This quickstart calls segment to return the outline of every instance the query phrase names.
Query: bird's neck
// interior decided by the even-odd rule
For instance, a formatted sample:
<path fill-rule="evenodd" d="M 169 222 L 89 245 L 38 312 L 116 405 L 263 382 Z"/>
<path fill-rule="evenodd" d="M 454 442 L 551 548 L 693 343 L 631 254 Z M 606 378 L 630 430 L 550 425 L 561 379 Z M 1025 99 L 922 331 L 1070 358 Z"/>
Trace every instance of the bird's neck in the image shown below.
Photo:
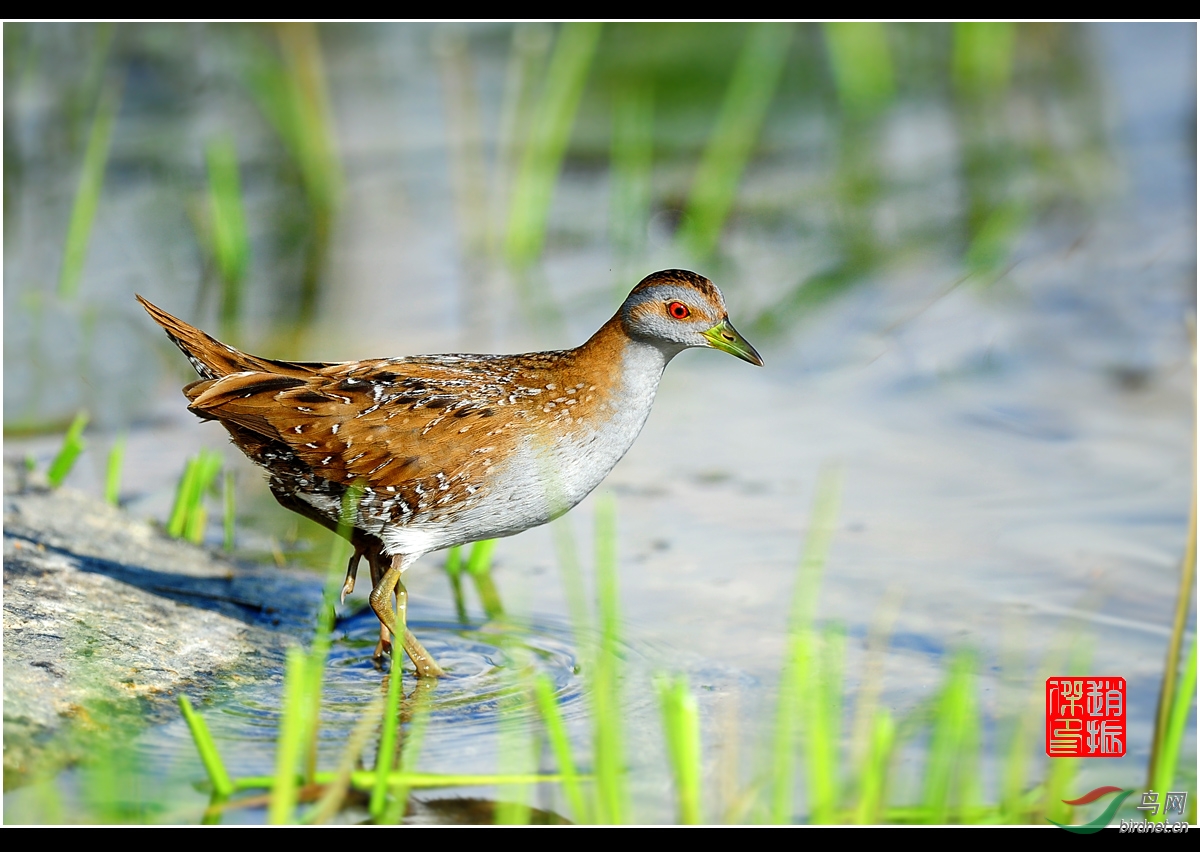
<path fill-rule="evenodd" d="M 621 453 L 631 445 L 648 416 L 665 367 L 681 348 L 665 347 L 660 342 L 636 338 L 628 334 L 618 313 L 578 349 L 581 359 L 589 363 L 607 389 L 609 431 L 617 443 L 622 444 Z"/>
<path fill-rule="evenodd" d="M 545 385 L 566 397 L 554 399 L 535 409 L 563 426 L 543 432 L 535 472 L 539 482 L 553 481 L 552 498 L 545 508 L 547 519 L 577 504 L 602 481 L 635 441 L 649 414 L 664 369 L 674 352 L 665 352 L 648 341 L 636 340 L 626 333 L 618 317 L 605 324 L 590 340 L 568 354 L 552 384 Z"/>
<path fill-rule="evenodd" d="M 593 364 L 606 374 L 605 382 L 615 393 L 640 395 L 648 390 L 652 397 L 667 364 L 684 347 L 632 336 L 628 333 L 618 313 L 600 328 L 578 351 L 581 358 Z"/>

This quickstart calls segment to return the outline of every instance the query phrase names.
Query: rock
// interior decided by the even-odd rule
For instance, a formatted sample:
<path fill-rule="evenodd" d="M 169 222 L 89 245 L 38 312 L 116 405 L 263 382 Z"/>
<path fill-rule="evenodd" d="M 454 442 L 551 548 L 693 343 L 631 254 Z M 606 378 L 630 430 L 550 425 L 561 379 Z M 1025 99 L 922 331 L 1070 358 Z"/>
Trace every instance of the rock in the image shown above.
<path fill-rule="evenodd" d="M 148 523 L 75 491 L 38 489 L 6 464 L 4 506 L 4 788 L 53 773 L 81 757 L 96 731 L 113 728 L 115 718 L 143 724 L 177 712 L 175 693 L 185 686 L 194 698 L 207 692 L 222 671 L 277 659 L 282 647 L 310 635 L 321 594 L 321 579 L 312 573 L 240 565 L 200 547 L 169 538 Z"/>

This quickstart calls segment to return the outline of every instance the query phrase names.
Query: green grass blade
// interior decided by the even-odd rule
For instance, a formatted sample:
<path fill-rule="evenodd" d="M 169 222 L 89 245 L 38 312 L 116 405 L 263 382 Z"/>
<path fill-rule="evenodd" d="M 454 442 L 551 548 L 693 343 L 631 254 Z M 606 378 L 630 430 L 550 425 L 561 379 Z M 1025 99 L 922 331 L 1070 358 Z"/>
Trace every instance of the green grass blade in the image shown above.
<path fill-rule="evenodd" d="M 349 556 L 349 544 L 339 536 L 335 536 L 331 550 L 331 556 L 309 655 L 303 699 L 307 705 L 305 730 L 302 735 L 305 750 L 304 777 L 307 784 L 311 782 L 317 771 L 317 749 L 321 717 L 320 712 L 326 662 L 332 645 L 332 634 L 336 619 L 336 609 L 344 576 L 343 571 Z M 358 495 L 352 486 L 343 497 L 343 514 L 349 500 L 357 504 Z"/>
<path fill-rule="evenodd" d="M 860 680 L 854 700 L 854 713 L 850 738 L 850 750 L 848 764 L 857 774 L 859 783 L 867 770 L 878 713 L 880 697 L 882 691 L 884 662 L 890 641 L 890 637 L 900 610 L 903 594 L 899 587 L 889 586 L 885 592 L 882 603 L 868 631 L 864 673 Z"/>
<path fill-rule="evenodd" d="M 407 779 L 415 773 L 430 715 L 433 686 L 419 681 L 415 691 L 409 727 L 404 737 L 401 749 L 399 771 L 399 783 L 391 784 L 392 798 L 386 809 L 383 821 L 388 824 L 399 824 L 405 815 L 409 793 L 413 785 Z"/>
<path fill-rule="evenodd" d="M 562 787 L 568 803 L 577 822 L 590 824 L 593 820 L 579 781 L 579 776 L 572 755 L 570 741 L 554 693 L 553 683 L 547 675 L 539 673 L 534 678 L 534 695 L 546 727 L 547 737 L 556 759 L 562 779 Z"/>
<path fill-rule="evenodd" d="M 499 770 L 502 775 L 526 775 L 535 773 L 538 756 L 538 744 L 534 740 L 534 730 L 520 719 L 519 708 L 533 698 L 533 661 L 529 649 L 521 646 L 512 633 L 505 633 L 501 638 L 501 646 L 510 663 L 503 674 L 511 689 L 511 697 L 502 705 L 499 717 Z M 496 802 L 493 819 L 496 825 L 529 825 L 531 812 L 528 785 L 514 785 L 510 793 Z"/>
<path fill-rule="evenodd" d="M 789 638 L 784 668 L 781 672 L 770 763 L 772 780 L 768 819 L 771 824 L 782 825 L 791 823 L 794 809 L 794 783 L 797 731 L 801 713 L 803 686 L 810 681 L 809 671 L 812 654 L 812 638 L 808 631 L 795 631 Z"/>
<path fill-rule="evenodd" d="M 199 544 L 203 542 L 207 519 L 207 512 L 204 506 L 205 497 L 211 488 L 221 469 L 222 461 L 220 453 L 210 450 L 202 449 L 196 458 L 196 468 L 188 498 L 187 510 L 183 536 L 186 540 Z"/>
<path fill-rule="evenodd" d="M 106 731 L 107 736 L 97 737 L 90 748 L 81 773 L 82 812 L 88 820 L 104 824 L 125 824 L 144 823 L 156 808 L 155 793 L 146 774 L 138 770 L 134 751 L 122 747 L 111 737 L 112 731 Z M 105 711 L 97 706 L 101 716 Z"/>
<path fill-rule="evenodd" d="M 951 77 L 956 87 L 962 92 L 976 94 L 999 92 L 1007 89 L 1011 76 L 1015 39 L 1015 25 L 1011 22 L 974 22 L 955 22 Z"/>
<path fill-rule="evenodd" d="M 282 718 L 277 746 L 276 765 L 268 805 L 268 823 L 279 825 L 293 822 L 298 795 L 298 781 L 306 722 L 307 708 L 304 696 L 306 677 L 307 657 L 299 647 L 288 648 L 286 659 Z"/>
<path fill-rule="evenodd" d="M 76 295 L 87 252 L 91 232 L 103 186 L 112 133 L 121 98 L 120 89 L 115 87 L 106 90 L 100 98 L 90 130 L 77 189 L 67 232 L 57 292 L 61 298 L 70 299 Z"/>
<path fill-rule="evenodd" d="M 696 825 L 704 822 L 701 811 L 701 743 L 698 705 L 687 684 L 686 678 L 681 676 L 677 679 L 662 680 L 657 685 L 672 772 L 676 783 L 679 819 L 682 824 Z"/>
<path fill-rule="evenodd" d="M 387 806 L 388 776 L 395 764 L 396 750 L 400 720 L 400 700 L 402 696 L 402 671 L 394 657 L 392 669 L 389 675 L 388 690 L 383 713 L 380 738 L 375 770 L 375 781 L 371 791 L 369 809 L 372 819 L 377 822 L 382 820 Z"/>
<path fill-rule="evenodd" d="M 468 623 L 468 617 L 462 583 L 462 563 L 461 546 L 454 546 L 448 550 L 444 568 L 451 585 L 457 615 L 459 622 L 464 624 Z"/>
<path fill-rule="evenodd" d="M 679 243 L 695 257 L 707 257 L 714 250 L 735 198 L 739 182 L 756 143 L 781 75 L 792 34 L 792 25 L 783 23 L 755 23 L 751 27 L 727 89 L 720 113 L 694 178 L 679 238 Z"/>
<path fill-rule="evenodd" d="M 809 528 L 802 551 L 789 622 L 789 639 L 780 683 L 771 761 L 771 789 L 768 819 L 775 824 L 788 824 L 792 819 L 797 719 L 801 716 L 803 689 L 811 682 L 810 668 L 814 650 L 811 629 L 824 565 L 828 555 L 840 503 L 841 475 L 838 469 L 825 466 L 818 476 Z"/>
<path fill-rule="evenodd" d="M 582 568 L 573 536 L 570 515 L 561 518 L 551 526 L 574 635 L 574 644 L 581 657 L 585 675 L 591 671 L 594 655 L 594 643 L 591 637 L 592 620 L 587 605 L 587 595 Z"/>
<path fill-rule="evenodd" d="M 472 577 L 486 614 L 489 620 L 503 616 L 504 610 L 499 594 L 491 574 L 491 558 L 497 543 L 495 539 L 476 542 L 473 546 L 465 570 Z"/>
<path fill-rule="evenodd" d="M 204 502 L 205 496 L 219 473 L 222 465 L 221 453 L 202 448 L 197 455 L 187 460 L 184 470 L 176 489 L 176 497 L 167 525 L 168 535 L 198 543 L 202 543 L 207 517 Z"/>
<path fill-rule="evenodd" d="M 859 781 L 858 801 L 854 820 L 861 825 L 877 824 L 881 821 L 887 788 L 887 779 L 895 742 L 896 726 L 891 716 L 884 710 L 878 710 L 874 717 L 869 749 Z"/>
<path fill-rule="evenodd" d="M 1164 794 L 1172 790 L 1186 721 L 1191 707 L 1196 697 L 1197 671 L 1197 651 L 1195 639 L 1193 643 L 1176 690 L 1167 729 L 1161 743 L 1161 751 L 1155 763 L 1155 775 L 1151 789 L 1160 791 L 1160 801 L 1165 802 Z M 1166 820 L 1165 810 L 1160 807 L 1159 814 L 1152 820 L 1161 822 Z"/>
<path fill-rule="evenodd" d="M 978 663 L 973 657 L 971 662 L 969 690 L 965 696 L 965 705 L 963 711 L 963 727 L 954 796 L 960 815 L 959 821 L 965 823 L 974 821 L 972 814 L 980 813 L 982 805 L 982 730 L 983 726 L 978 693 L 977 673 Z"/>
<path fill-rule="evenodd" d="M 478 542 L 473 546 L 466 565 L 466 571 L 470 574 L 476 576 L 490 573 L 492 554 L 497 543 L 496 539 L 491 539 Z"/>
<path fill-rule="evenodd" d="M 1018 718 L 1013 720 L 1009 746 L 1004 755 L 1002 767 L 1002 792 L 1000 806 L 1007 823 L 1021 824 L 1025 819 L 1024 811 L 1026 779 L 1029 773 L 1030 759 L 1035 740 L 1023 714 Z"/>
<path fill-rule="evenodd" d="M 1159 695 L 1148 771 L 1148 784 L 1158 776 L 1157 770 L 1158 762 L 1166 753 L 1163 748 L 1163 740 L 1170 725 L 1170 716 L 1178 698 L 1176 693 L 1180 654 L 1183 638 L 1189 622 L 1188 615 L 1196 595 L 1192 588 L 1195 581 L 1197 541 L 1197 501 L 1196 473 L 1194 468 L 1188 531 L 1180 574 L 1172 632 L 1170 636 Z"/>
<path fill-rule="evenodd" d="M 1011 718 L 1003 724 L 1005 741 L 1000 769 L 1000 806 L 1005 822 L 1018 824 L 1026 819 L 1026 785 L 1030 772 L 1029 768 L 1036 744 L 1036 732 L 1042 707 L 1040 695 L 1030 688 L 1028 682 L 1022 680 L 1012 684 L 1012 688 L 1020 690 L 1027 695 L 1023 707 L 1019 701 L 1013 709 Z"/>
<path fill-rule="evenodd" d="M 232 471 L 226 471 L 223 486 L 223 528 L 224 534 L 223 545 L 226 552 L 233 552 L 235 548 L 236 518 L 236 506 L 235 479 Z"/>
<path fill-rule="evenodd" d="M 615 507 L 610 497 L 598 500 L 596 511 L 596 560 L 598 616 L 600 625 L 600 644 L 594 661 L 593 697 L 595 724 L 594 760 L 597 788 L 597 820 L 602 823 L 621 824 L 625 821 L 627 795 L 618 673 L 621 667 L 619 656 L 619 613 L 617 575 Z"/>
<path fill-rule="evenodd" d="M 644 246 L 651 205 L 651 181 L 653 158 L 654 106 L 653 89 L 645 81 L 621 87 L 614 97 L 612 149 L 612 179 L 610 231 L 612 242 L 618 252 L 628 257 L 640 253 Z"/>
<path fill-rule="evenodd" d="M 593 22 L 569 22 L 561 26 L 545 75 L 545 83 L 537 105 L 531 133 L 526 146 L 511 198 L 505 246 L 506 257 L 513 266 L 524 267 L 537 258 L 543 246 L 548 215 L 554 188 L 566 151 L 578 106 L 601 32 L 601 25 Z"/>
<path fill-rule="evenodd" d="M 1079 766 L 1079 758 L 1055 758 L 1051 759 L 1044 786 L 1044 801 L 1043 808 L 1046 818 L 1054 822 L 1068 823 L 1072 821 L 1073 807 L 1063 803 L 1064 799 L 1070 799 Z"/>
<path fill-rule="evenodd" d="M 852 115 L 865 115 L 879 110 L 891 100 L 895 89 L 892 62 L 884 24 L 877 22 L 831 22 L 823 25 L 824 33 L 839 99 L 844 109 Z"/>
<path fill-rule="evenodd" d="M 29 810 L 22 810 L 18 816 L 14 816 L 14 808 L 6 807 L 7 822 L 14 823 L 49 825 L 62 825 L 68 823 L 62 793 L 56 780 L 51 778 L 36 781 L 29 785 L 33 808 Z"/>
<path fill-rule="evenodd" d="M 263 50 L 246 74 L 246 83 L 262 112 L 274 129 L 294 162 L 307 203 L 307 249 L 300 283 L 296 310 L 300 327 L 307 325 L 313 318 L 343 183 L 340 161 L 336 150 L 334 126 L 327 88 L 323 57 L 317 25 L 310 22 L 288 22 L 273 25 L 280 54 Z"/>
<path fill-rule="evenodd" d="M 340 508 L 339 521 L 335 535 L 332 539 L 326 571 L 326 580 L 323 592 L 325 607 L 318 622 L 314 647 L 328 643 L 336 616 L 335 603 L 339 601 L 341 589 L 352 551 L 351 539 L 358 512 L 358 505 L 363 495 L 363 486 L 360 480 L 355 482 L 344 492 Z"/>
<path fill-rule="evenodd" d="M 231 136 L 225 135 L 208 143 L 206 154 L 213 257 L 222 283 L 220 320 L 223 337 L 235 336 L 241 313 L 242 286 L 250 260 L 250 245 L 243 207 L 236 146 Z"/>
<path fill-rule="evenodd" d="M 73 467 L 78 457 L 82 453 L 86 445 L 82 438 L 82 434 L 89 420 L 89 414 L 85 411 L 80 411 L 76 415 L 65 434 L 63 444 L 48 468 L 47 478 L 51 487 L 57 488 L 61 485 Z"/>
<path fill-rule="evenodd" d="M 197 472 L 196 458 L 189 458 L 185 463 L 184 470 L 176 487 L 176 495 L 166 528 L 168 535 L 178 538 L 182 536 L 188 516 L 190 506 L 193 501 L 194 483 Z"/>
<path fill-rule="evenodd" d="M 807 788 L 810 823 L 827 824 L 835 822 L 839 787 L 838 770 L 839 760 L 838 755 L 841 738 L 841 698 L 845 635 L 841 627 L 825 630 L 818 659 L 819 665 L 809 668 L 813 675 L 806 685 L 806 727 L 804 738 L 807 767 Z"/>
<path fill-rule="evenodd" d="M 184 531 L 183 538 L 196 544 L 204 540 L 204 527 L 208 519 L 208 512 L 204 507 L 204 494 L 208 489 L 209 458 L 208 450 L 200 450 L 196 456 L 196 473 L 192 475 L 191 489 L 188 493 L 187 506 L 187 516 L 184 522 Z"/>
<path fill-rule="evenodd" d="M 924 784 L 923 801 L 929 824 L 945 824 L 949 815 L 953 788 L 967 780 L 964 764 L 969 747 L 975 707 L 975 663 L 973 655 L 962 651 L 952 660 L 946 683 L 935 706 L 933 727 L 928 750 Z"/>
<path fill-rule="evenodd" d="M 1014 243 L 1024 231 L 1028 216 L 1028 211 L 1023 203 L 1014 200 L 1001 203 L 987 212 L 968 246 L 964 256 L 964 264 L 968 272 L 975 275 L 990 276 L 999 272 L 1009 261 Z"/>
<path fill-rule="evenodd" d="M 180 694 L 178 700 L 179 706 L 191 733 L 198 752 L 216 796 L 222 799 L 227 798 L 235 792 L 235 787 L 226 769 L 206 724 L 203 719 L 194 709 L 186 695 Z"/>
<path fill-rule="evenodd" d="M 206 508 L 203 504 L 203 499 L 201 496 L 189 514 L 183 538 L 188 541 L 197 544 L 203 543 L 204 533 L 207 526 L 208 513 Z"/>
<path fill-rule="evenodd" d="M 519 171 L 537 106 L 538 82 L 546 65 L 546 57 L 554 41 L 552 27 L 546 22 L 518 24 L 513 28 L 501 100 L 496 147 L 495 165 L 490 183 L 490 195 L 488 233 L 488 253 L 493 257 L 499 255 L 506 236 L 505 225 L 514 177 Z"/>
<path fill-rule="evenodd" d="M 115 441 L 108 454 L 106 468 L 105 493 L 105 500 L 109 505 L 118 506 L 119 498 L 123 463 L 126 446 L 126 439 L 123 435 Z"/>
<path fill-rule="evenodd" d="M 375 728 L 375 722 L 382 710 L 383 702 L 377 696 L 356 722 L 340 760 L 338 769 L 333 773 L 313 773 L 309 783 L 322 784 L 325 788 L 320 798 L 304 816 L 301 821 L 306 824 L 318 824 L 328 821 L 340 810 L 353 780 L 354 769 Z M 365 787 L 369 790 L 373 788 L 376 773 L 364 772 L 367 777 Z"/>
<path fill-rule="evenodd" d="M 317 25 L 307 22 L 293 22 L 274 26 L 282 54 L 285 77 L 282 91 L 275 94 L 284 102 L 277 107 L 287 118 L 277 124 L 300 168 L 306 190 L 314 206 L 331 212 L 336 205 L 342 182 L 341 167 L 337 156 L 332 112 L 327 88 L 323 57 Z"/>
<path fill-rule="evenodd" d="M 477 77 L 468 34 L 456 24 L 439 26 L 434 32 L 433 51 L 438 60 L 446 122 L 446 133 L 456 217 L 467 255 L 479 256 L 487 243 L 488 180 L 484 151 L 483 119 L 475 81 Z"/>
<path fill-rule="evenodd" d="M 1045 800 L 1045 783 L 1030 789 L 1030 766 L 1034 759 L 1041 757 L 1041 738 L 1044 722 L 1044 681 L 1068 669 L 1067 645 L 1048 650 L 1038 665 L 1031 682 L 1022 677 L 1012 677 L 1011 687 L 1021 696 L 1017 701 L 1013 710 L 1013 717 L 1007 724 L 1008 730 L 1001 771 L 1000 810 L 1002 821 L 1012 824 L 1044 824 Z M 1023 670 L 1022 666 L 1010 661 L 1005 667 L 1014 672 Z M 1051 770 L 1063 759 L 1055 758 L 1050 761 Z M 1061 809 L 1068 807 L 1056 800 L 1050 803 Z"/>
<path fill-rule="evenodd" d="M 823 467 L 818 474 L 816 490 L 808 534 L 805 540 L 792 611 L 791 628 L 795 630 L 811 628 L 815 615 L 822 574 L 830 549 L 840 507 L 841 493 L 841 470 L 835 467 Z"/>

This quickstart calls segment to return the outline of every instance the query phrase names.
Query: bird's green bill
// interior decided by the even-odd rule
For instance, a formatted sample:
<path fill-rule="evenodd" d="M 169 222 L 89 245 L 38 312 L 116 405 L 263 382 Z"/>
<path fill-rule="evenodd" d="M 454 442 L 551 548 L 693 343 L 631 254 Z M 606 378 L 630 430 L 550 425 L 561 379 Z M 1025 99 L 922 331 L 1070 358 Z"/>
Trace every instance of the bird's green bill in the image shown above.
<path fill-rule="evenodd" d="M 702 333 L 713 347 L 731 354 L 743 360 L 759 366 L 763 366 L 763 360 L 753 346 L 740 335 L 727 319 L 726 319 Z"/>

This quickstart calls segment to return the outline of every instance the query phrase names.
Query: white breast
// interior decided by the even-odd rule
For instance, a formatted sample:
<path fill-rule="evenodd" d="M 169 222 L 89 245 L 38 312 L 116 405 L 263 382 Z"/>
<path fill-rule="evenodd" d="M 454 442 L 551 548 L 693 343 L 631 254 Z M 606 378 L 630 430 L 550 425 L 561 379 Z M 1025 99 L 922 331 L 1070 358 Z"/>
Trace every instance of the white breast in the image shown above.
<path fill-rule="evenodd" d="M 608 397 L 607 410 L 583 422 L 583 427 L 564 431 L 548 442 L 539 436 L 526 437 L 508 460 L 496 466 L 487 496 L 464 510 L 450 525 L 437 529 L 422 524 L 388 528 L 383 535 L 390 552 L 426 552 L 481 539 L 508 536 L 542 524 L 574 507 L 604 479 L 631 446 L 648 418 L 663 371 L 670 357 L 651 344 L 633 343 L 624 352 L 620 388 Z"/>

